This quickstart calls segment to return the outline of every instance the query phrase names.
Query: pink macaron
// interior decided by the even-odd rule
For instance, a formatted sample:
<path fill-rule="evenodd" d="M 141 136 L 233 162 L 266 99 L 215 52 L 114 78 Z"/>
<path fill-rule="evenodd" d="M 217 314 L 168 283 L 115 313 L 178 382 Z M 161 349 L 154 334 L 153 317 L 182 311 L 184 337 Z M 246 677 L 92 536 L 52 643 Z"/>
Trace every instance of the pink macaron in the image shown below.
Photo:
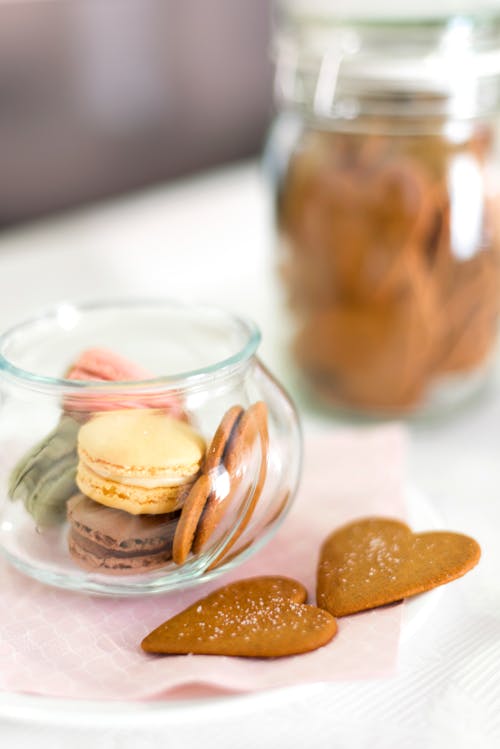
<path fill-rule="evenodd" d="M 84 351 L 70 367 L 65 375 L 65 379 L 92 382 L 124 382 L 148 380 L 155 376 L 139 365 L 107 349 L 92 348 Z M 132 390 L 115 395 L 111 393 L 101 394 L 81 392 L 77 394 L 65 397 L 64 406 L 66 411 L 93 412 L 131 408 L 150 408 L 165 409 L 169 414 L 178 418 L 185 418 L 180 398 L 176 394 L 160 392 L 149 395 L 141 395 L 136 398 Z"/>
<path fill-rule="evenodd" d="M 93 348 L 84 351 L 71 366 L 66 374 L 66 379 L 77 380 L 108 381 L 120 381 L 143 380 L 151 378 L 151 373 L 142 367 L 107 349 Z"/>

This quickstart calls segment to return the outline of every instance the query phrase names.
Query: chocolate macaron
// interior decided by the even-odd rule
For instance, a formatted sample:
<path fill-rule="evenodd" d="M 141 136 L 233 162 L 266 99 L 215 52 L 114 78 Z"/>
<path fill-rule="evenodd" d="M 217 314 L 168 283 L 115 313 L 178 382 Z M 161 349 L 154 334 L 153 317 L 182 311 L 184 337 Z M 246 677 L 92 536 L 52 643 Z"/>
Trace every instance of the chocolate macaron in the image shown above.
<path fill-rule="evenodd" d="M 104 506 L 81 494 L 77 494 L 69 500 L 67 507 L 67 515 L 70 526 L 68 541 L 69 550 L 75 562 L 88 571 L 110 574 L 140 574 L 165 565 L 172 557 L 172 548 L 174 535 L 179 513 L 148 515 L 132 515 L 124 511 Z"/>

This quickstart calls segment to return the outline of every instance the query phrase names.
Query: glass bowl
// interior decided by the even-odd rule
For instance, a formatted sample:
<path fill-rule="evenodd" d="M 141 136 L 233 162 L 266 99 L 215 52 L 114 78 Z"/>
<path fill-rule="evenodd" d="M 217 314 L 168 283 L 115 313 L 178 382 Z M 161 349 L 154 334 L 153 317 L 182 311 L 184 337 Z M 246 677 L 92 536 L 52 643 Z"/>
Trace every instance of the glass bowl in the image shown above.
<path fill-rule="evenodd" d="M 114 595 L 139 595 L 184 588 L 223 573 L 244 560 L 271 538 L 290 507 L 299 479 L 301 459 L 300 429 L 294 405 L 256 356 L 261 336 L 254 324 L 217 309 L 156 300 L 82 305 L 62 304 L 9 330 L 0 339 L 0 550 L 21 571 L 45 583 L 73 590 Z"/>

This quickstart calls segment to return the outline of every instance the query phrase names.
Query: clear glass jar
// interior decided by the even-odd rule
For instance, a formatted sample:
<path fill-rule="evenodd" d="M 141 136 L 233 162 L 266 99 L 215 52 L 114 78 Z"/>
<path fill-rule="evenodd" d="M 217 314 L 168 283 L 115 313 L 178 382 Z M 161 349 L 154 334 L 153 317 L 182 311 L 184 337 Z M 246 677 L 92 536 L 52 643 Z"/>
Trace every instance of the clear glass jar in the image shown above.
<path fill-rule="evenodd" d="M 126 302 L 88 306 L 62 305 L 6 332 L 0 339 L 0 547 L 7 559 L 23 572 L 43 582 L 80 591 L 125 595 L 152 593 L 182 588 L 215 576 L 240 563 L 271 538 L 290 506 L 299 479 L 301 446 L 297 416 L 291 401 L 255 355 L 261 338 L 254 324 L 214 309 L 167 302 Z"/>
<path fill-rule="evenodd" d="M 274 171 L 281 272 L 294 323 L 292 349 L 296 361 L 312 389 L 329 403 L 364 413 L 407 413 L 428 405 L 457 403 L 484 382 L 496 343 L 500 293 L 499 147 L 497 114 L 500 97 L 500 19 L 485 15 L 427 19 L 345 19 L 315 13 L 314 3 L 287 3 L 276 32 L 277 92 L 281 113 L 271 134 L 268 151 Z"/>

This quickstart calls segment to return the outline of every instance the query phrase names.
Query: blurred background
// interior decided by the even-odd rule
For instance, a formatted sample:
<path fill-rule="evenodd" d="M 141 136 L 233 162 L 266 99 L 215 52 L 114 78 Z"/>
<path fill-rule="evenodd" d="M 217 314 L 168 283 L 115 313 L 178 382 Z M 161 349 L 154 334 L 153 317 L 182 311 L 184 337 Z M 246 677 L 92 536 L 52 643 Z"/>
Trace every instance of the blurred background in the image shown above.
<path fill-rule="evenodd" d="M 0 0 L 0 228 L 160 181 L 164 181 L 255 154 L 261 149 L 272 111 L 272 67 L 269 56 L 271 0 L 44 0 Z"/>

